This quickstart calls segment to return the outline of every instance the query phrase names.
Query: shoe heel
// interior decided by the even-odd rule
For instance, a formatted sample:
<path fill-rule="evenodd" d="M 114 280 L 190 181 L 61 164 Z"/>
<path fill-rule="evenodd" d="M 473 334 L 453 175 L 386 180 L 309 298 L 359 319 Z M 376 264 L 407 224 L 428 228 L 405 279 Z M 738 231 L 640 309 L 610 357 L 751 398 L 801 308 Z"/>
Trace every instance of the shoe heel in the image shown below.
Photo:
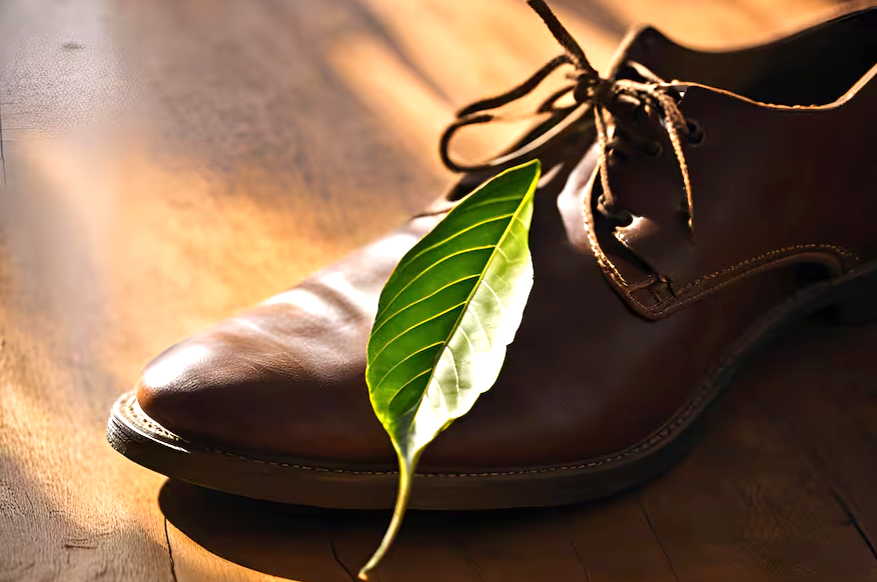
<path fill-rule="evenodd" d="M 868 270 L 838 289 L 836 302 L 825 309 L 822 315 L 830 323 L 838 325 L 862 325 L 877 322 L 877 269 L 871 266 Z"/>

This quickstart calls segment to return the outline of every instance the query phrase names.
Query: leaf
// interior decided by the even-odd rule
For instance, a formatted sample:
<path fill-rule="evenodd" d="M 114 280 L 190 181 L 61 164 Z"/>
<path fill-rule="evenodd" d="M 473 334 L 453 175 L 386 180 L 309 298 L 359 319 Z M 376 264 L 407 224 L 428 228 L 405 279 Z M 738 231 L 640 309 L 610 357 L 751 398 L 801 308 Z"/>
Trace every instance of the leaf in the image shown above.
<path fill-rule="evenodd" d="M 425 447 L 456 419 L 467 413 L 480 395 L 490 389 L 500 372 L 506 351 L 519 326 L 532 285 L 533 270 L 527 241 L 540 165 L 537 160 L 500 173 L 459 203 L 442 221 L 404 256 L 382 290 L 376 319 L 369 339 L 366 378 L 373 408 L 390 437 L 399 459 L 399 491 L 393 518 L 378 550 L 359 574 L 361 579 L 382 559 L 398 532 L 410 496 L 415 466 Z"/>

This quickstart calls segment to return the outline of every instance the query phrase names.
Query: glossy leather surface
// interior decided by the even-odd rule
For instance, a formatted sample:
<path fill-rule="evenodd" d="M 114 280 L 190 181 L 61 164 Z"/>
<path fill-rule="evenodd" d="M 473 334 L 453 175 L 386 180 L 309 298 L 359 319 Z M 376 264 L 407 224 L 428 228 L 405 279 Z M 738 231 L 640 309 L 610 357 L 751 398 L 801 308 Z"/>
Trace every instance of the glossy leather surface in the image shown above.
<path fill-rule="evenodd" d="M 791 293 L 800 282 L 800 264 L 816 263 L 835 275 L 877 255 L 877 237 L 870 226 L 877 207 L 872 191 L 877 175 L 867 152 L 877 126 L 877 82 L 872 81 L 842 104 L 818 110 L 778 109 L 706 87 L 689 88 L 680 105 L 682 112 L 701 123 L 708 135 L 702 147 L 686 147 L 694 191 L 696 238 L 692 245 L 679 218 L 680 172 L 666 142 L 663 156 L 612 163 L 610 179 L 619 201 L 637 217 L 632 225 L 613 232 L 593 209 L 595 153 L 589 132 L 576 133 L 542 156 L 546 174 L 537 196 L 531 238 L 536 280 L 524 319 L 497 383 L 466 416 L 438 438 L 421 461 L 423 470 L 491 469 L 557 465 L 612 454 L 648 435 L 679 410 L 731 345 L 758 317 Z M 138 400 L 145 413 L 183 437 L 251 454 L 280 454 L 330 465 L 392 467 L 396 460 L 388 439 L 371 410 L 364 381 L 365 347 L 382 285 L 404 253 L 442 217 L 441 213 L 419 216 L 394 233 L 328 267 L 295 288 L 172 347 L 147 366 L 138 384 Z M 654 34 L 649 28 L 629 40 L 628 53 L 663 77 L 709 82 L 710 61 L 777 64 L 777 76 L 789 57 L 782 42 L 738 56 L 697 54 L 662 40 L 643 43 Z M 752 86 L 751 65 L 740 64 L 719 81 L 726 90 L 738 86 L 764 99 L 769 90 Z M 620 285 L 606 277 L 608 264 L 624 274 L 626 283 L 666 281 L 671 290 Z M 830 25 L 795 40 L 801 46 L 835 36 Z M 772 262 L 754 258 L 787 248 L 788 261 Z M 729 282 L 697 297 L 696 286 L 725 280 Z M 782 84 L 785 101 L 794 100 L 793 92 Z M 874 21 L 875 11 L 859 17 Z"/>

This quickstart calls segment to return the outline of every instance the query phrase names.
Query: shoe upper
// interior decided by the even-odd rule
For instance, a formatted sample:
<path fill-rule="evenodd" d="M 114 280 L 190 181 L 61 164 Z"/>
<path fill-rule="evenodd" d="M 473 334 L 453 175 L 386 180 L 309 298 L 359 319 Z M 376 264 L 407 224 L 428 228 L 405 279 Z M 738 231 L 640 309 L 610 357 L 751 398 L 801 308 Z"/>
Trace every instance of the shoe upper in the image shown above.
<path fill-rule="evenodd" d="M 664 79 L 682 79 L 671 87 L 679 114 L 699 127 L 697 143 L 682 144 L 683 168 L 663 118 L 648 110 L 634 121 L 637 134 L 661 146 L 642 156 L 600 147 L 587 120 L 538 154 L 547 170 L 536 195 L 530 242 L 536 278 L 524 317 L 494 388 L 427 449 L 420 466 L 424 471 L 485 470 L 560 465 L 616 454 L 657 433 L 669 420 L 695 408 L 705 379 L 718 373 L 756 321 L 810 280 L 841 275 L 877 256 L 877 236 L 873 227 L 877 198 L 871 194 L 877 177 L 871 140 L 877 133 L 877 40 L 865 32 L 877 25 L 877 9 L 849 15 L 765 47 L 727 53 L 702 53 L 676 45 L 649 27 L 633 33 L 623 45 L 613 69 L 621 76 L 637 74 L 626 65 L 633 60 Z M 292 289 L 173 346 L 148 365 L 137 383 L 137 400 L 145 413 L 181 437 L 252 454 L 281 455 L 328 465 L 394 467 L 395 454 L 370 405 L 364 378 L 366 347 L 381 288 L 402 256 L 444 216 L 435 210 L 415 218 L 395 232 L 329 266 Z M 625 210 L 624 222 L 605 212 L 605 187 L 609 185 L 614 208 Z M 682 174 L 690 179 L 692 205 L 686 208 Z"/>

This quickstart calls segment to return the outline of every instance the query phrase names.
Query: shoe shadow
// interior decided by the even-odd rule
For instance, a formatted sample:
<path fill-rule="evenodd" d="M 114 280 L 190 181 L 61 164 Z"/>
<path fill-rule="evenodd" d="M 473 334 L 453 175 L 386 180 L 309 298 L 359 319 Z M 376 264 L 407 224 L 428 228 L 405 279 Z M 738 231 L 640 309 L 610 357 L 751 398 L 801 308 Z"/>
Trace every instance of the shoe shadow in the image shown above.
<path fill-rule="evenodd" d="M 416 580 L 420 581 L 547 580 L 586 580 L 582 553 L 595 546 L 589 532 L 600 532 L 599 523 L 613 521 L 619 503 L 638 513 L 636 493 L 618 496 L 609 502 L 569 507 L 457 512 L 409 511 L 402 532 L 384 563 L 370 579 L 384 582 Z M 390 511 L 362 511 L 330 510 L 266 502 L 213 491 L 170 479 L 161 487 L 159 506 L 170 523 L 194 542 L 215 555 L 242 566 L 271 575 L 307 582 L 354 581 L 356 572 L 376 548 L 390 519 Z M 593 527 L 581 527 L 583 518 Z"/>
<path fill-rule="evenodd" d="M 352 578 L 334 555 L 332 538 L 333 524 L 337 519 L 333 512 L 308 507 L 280 504 L 237 496 L 199 487 L 175 480 L 167 480 L 159 492 L 159 505 L 167 520 L 179 531 L 206 550 L 233 563 L 271 575 L 307 582 L 340 581 Z M 179 556 L 171 531 L 170 543 L 178 570 L 185 567 L 186 556 Z M 190 546 L 179 544 L 183 552 L 190 551 Z"/>

